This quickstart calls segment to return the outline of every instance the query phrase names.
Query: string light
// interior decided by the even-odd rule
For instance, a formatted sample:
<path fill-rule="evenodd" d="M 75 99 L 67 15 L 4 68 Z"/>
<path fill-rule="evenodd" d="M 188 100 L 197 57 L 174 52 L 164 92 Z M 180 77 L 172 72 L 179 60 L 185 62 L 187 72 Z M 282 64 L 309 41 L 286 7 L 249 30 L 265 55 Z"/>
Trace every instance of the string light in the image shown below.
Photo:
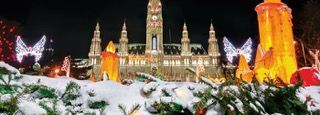
<path fill-rule="evenodd" d="M 65 58 L 63 64 L 63 68 L 62 66 L 61 70 L 66 72 L 66 76 L 69 77 L 70 73 L 70 57 L 68 56 L 66 57 Z"/>
<path fill-rule="evenodd" d="M 3 61 L 7 63 L 14 64 L 14 63 L 16 60 L 15 52 L 13 46 L 14 39 L 17 37 L 16 34 L 19 29 L 18 28 L 18 23 L 6 20 L 7 19 L 0 18 L 0 61 Z"/>
<path fill-rule="evenodd" d="M 239 49 L 240 48 L 235 48 L 233 44 L 231 44 L 229 40 L 225 37 L 224 37 L 223 41 L 224 47 L 224 49 L 226 53 L 227 58 L 229 62 L 233 63 L 233 57 L 237 56 L 241 54 L 245 56 L 246 61 L 249 62 L 251 61 L 252 43 L 252 42 L 251 38 L 248 39 L 243 46 Z"/>
<path fill-rule="evenodd" d="M 43 50 L 44 50 L 44 46 L 46 41 L 46 36 L 44 36 L 32 47 L 27 47 L 25 43 L 22 40 L 20 36 L 18 36 L 17 39 L 16 43 L 17 45 L 15 51 L 16 49 L 16 54 L 17 60 L 21 63 L 24 56 L 31 55 L 35 56 L 35 62 L 37 62 L 41 59 Z"/>

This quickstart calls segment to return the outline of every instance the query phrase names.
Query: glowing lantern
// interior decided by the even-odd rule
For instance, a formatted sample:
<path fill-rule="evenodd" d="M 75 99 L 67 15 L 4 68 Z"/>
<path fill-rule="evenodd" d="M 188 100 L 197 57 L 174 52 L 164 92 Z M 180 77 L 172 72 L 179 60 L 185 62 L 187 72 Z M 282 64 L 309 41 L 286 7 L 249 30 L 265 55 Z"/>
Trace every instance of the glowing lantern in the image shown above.
<path fill-rule="evenodd" d="M 236 77 L 240 79 L 240 78 L 245 81 L 251 83 L 253 75 L 254 75 L 254 73 L 250 68 L 246 60 L 244 55 L 240 55 L 239 63 L 238 68 L 236 71 Z"/>
<path fill-rule="evenodd" d="M 108 76 L 109 80 L 112 80 L 116 82 L 120 82 L 119 73 L 119 58 L 117 54 L 115 52 L 116 48 L 112 41 L 110 41 L 107 46 L 106 51 L 102 52 L 101 72 L 99 73 L 103 73 L 106 72 Z M 101 77 L 104 75 L 100 75 L 100 80 L 104 79 Z"/>
<path fill-rule="evenodd" d="M 269 68 L 270 72 L 266 71 L 265 73 L 275 73 L 275 75 L 280 77 L 281 81 L 282 79 L 284 83 L 289 83 L 292 74 L 297 70 L 297 65 L 294 44 L 292 28 L 291 15 L 291 9 L 285 4 L 280 1 L 282 0 L 264 0 L 264 3 L 257 5 L 256 9 L 258 16 L 259 27 L 260 41 L 261 46 L 264 51 L 268 51 L 271 47 L 273 49 L 272 53 L 271 60 L 274 61 Z M 264 67 L 260 67 L 260 69 L 262 68 Z M 268 68 L 263 68 L 266 69 Z"/>
<path fill-rule="evenodd" d="M 273 49 L 271 48 L 266 52 L 264 51 L 260 44 L 259 44 L 256 51 L 255 66 L 254 70 L 256 79 L 257 79 L 260 84 L 264 81 L 269 81 L 267 80 L 271 79 L 275 80 L 276 72 L 275 67 L 273 66 L 275 63 L 274 59 L 273 58 Z"/>

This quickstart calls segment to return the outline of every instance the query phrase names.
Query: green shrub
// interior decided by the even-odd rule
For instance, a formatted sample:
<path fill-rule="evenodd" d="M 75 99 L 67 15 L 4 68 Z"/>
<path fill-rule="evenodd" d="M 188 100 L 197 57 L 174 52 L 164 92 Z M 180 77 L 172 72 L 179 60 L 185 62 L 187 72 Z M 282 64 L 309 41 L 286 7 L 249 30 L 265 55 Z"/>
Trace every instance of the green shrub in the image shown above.
<path fill-rule="evenodd" d="M 89 108 L 94 109 L 99 109 L 104 108 L 109 104 L 107 102 L 102 100 L 103 101 L 97 101 L 89 103 L 88 107 L 89 105 Z"/>
<path fill-rule="evenodd" d="M 53 106 L 51 107 L 47 106 L 45 103 L 41 102 L 39 104 L 40 108 L 41 107 L 46 111 L 47 115 L 59 115 L 59 113 L 56 108 L 57 102 L 59 100 L 53 99 L 52 102 Z"/>
<path fill-rule="evenodd" d="M 63 93 L 61 97 L 63 102 L 66 104 L 64 105 L 71 105 L 71 101 L 76 99 L 76 98 L 80 97 L 80 93 L 79 91 L 81 87 L 76 83 L 75 82 L 71 82 L 67 84 L 65 92 Z"/>
<path fill-rule="evenodd" d="M 0 113 L 2 113 L 13 114 L 17 109 L 18 111 L 17 102 L 18 102 L 17 97 L 11 97 L 9 100 L 5 101 L 0 101 Z"/>

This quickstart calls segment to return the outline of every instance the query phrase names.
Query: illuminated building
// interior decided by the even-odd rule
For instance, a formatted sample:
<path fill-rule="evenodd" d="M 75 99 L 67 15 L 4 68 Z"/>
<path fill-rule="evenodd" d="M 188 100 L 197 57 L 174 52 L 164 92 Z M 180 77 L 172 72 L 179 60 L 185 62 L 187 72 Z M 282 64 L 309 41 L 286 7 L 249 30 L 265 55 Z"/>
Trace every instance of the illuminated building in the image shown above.
<path fill-rule="evenodd" d="M 99 23 L 97 23 L 95 28 L 94 35 L 91 42 L 90 51 L 88 55 L 89 59 L 88 60 L 88 64 L 91 65 L 92 65 L 92 72 L 91 76 L 92 76 L 96 79 L 98 79 L 100 74 L 101 64 L 101 43 L 100 32 L 100 28 Z"/>
<path fill-rule="evenodd" d="M 211 24 L 209 29 L 208 50 L 205 50 L 201 44 L 190 43 L 190 40 L 187 25 L 185 22 L 182 28 L 182 33 L 181 44 L 177 43 L 163 44 L 163 29 L 162 6 L 160 0 L 150 0 L 147 6 L 146 33 L 146 43 L 129 43 L 131 38 L 128 38 L 127 34 L 131 29 L 126 27 L 126 23 L 124 22 L 119 40 L 119 44 L 115 44 L 117 53 L 119 57 L 120 69 L 120 77 L 126 79 L 131 79 L 135 76 L 135 72 L 141 72 L 152 73 L 152 68 L 157 68 L 157 73 L 162 74 L 165 80 L 174 81 L 195 81 L 195 75 L 186 70 L 186 68 L 191 67 L 195 68 L 199 65 L 204 65 L 206 71 L 206 75 L 213 77 L 217 77 L 216 71 L 219 65 L 220 61 L 220 54 L 218 45 L 213 25 Z M 92 43 L 90 52 L 92 52 L 93 42 L 99 43 L 92 39 Z M 97 59 L 89 56 L 89 63 L 91 62 L 90 59 Z M 101 57 L 100 55 L 96 55 L 97 58 Z M 102 51 L 99 49 L 95 49 L 101 51 L 97 51 L 97 53 Z M 97 66 L 101 66 L 97 62 Z"/>

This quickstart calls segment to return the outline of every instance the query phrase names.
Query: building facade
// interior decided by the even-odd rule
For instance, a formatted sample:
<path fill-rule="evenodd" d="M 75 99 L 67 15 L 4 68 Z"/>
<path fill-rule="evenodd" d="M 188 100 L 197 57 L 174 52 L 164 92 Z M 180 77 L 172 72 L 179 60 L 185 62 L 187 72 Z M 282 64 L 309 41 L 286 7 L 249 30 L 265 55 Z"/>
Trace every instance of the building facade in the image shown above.
<path fill-rule="evenodd" d="M 101 43 L 100 30 L 99 21 L 96 25 L 92 40 L 91 41 L 90 50 L 88 54 L 89 59 L 88 60 L 88 65 L 92 65 L 92 71 L 91 76 L 96 77 L 94 78 L 98 78 L 100 74 L 101 64 L 101 57 L 102 59 L 101 52 Z"/>
<path fill-rule="evenodd" d="M 210 25 L 208 41 L 209 45 L 206 51 L 201 44 L 190 43 L 190 40 L 188 30 L 186 23 L 183 24 L 182 31 L 181 44 L 163 44 L 163 28 L 162 9 L 161 0 L 150 0 L 147 6 L 146 33 L 146 43 L 129 43 L 130 39 L 127 35 L 127 30 L 126 23 L 124 22 L 119 40 L 119 44 L 116 44 L 117 49 L 117 53 L 120 58 L 120 77 L 126 79 L 134 79 L 135 75 L 134 76 L 135 72 L 143 72 L 153 74 L 160 74 L 165 80 L 174 81 L 195 81 L 196 79 L 194 74 L 190 73 L 186 68 L 195 68 L 200 66 L 205 69 L 205 73 L 209 76 L 215 77 L 217 70 L 220 65 L 220 54 L 217 40 L 215 36 L 215 32 L 212 24 Z M 100 56 L 101 55 L 90 56 L 89 52 L 89 63 Z M 100 38 L 96 40 L 91 41 L 97 43 Z M 97 63 L 93 63 L 97 67 L 100 65 Z M 91 49 L 94 49 L 92 45 L 94 45 L 92 42 L 91 47 Z M 101 49 L 97 49 L 97 52 L 101 51 Z"/>

